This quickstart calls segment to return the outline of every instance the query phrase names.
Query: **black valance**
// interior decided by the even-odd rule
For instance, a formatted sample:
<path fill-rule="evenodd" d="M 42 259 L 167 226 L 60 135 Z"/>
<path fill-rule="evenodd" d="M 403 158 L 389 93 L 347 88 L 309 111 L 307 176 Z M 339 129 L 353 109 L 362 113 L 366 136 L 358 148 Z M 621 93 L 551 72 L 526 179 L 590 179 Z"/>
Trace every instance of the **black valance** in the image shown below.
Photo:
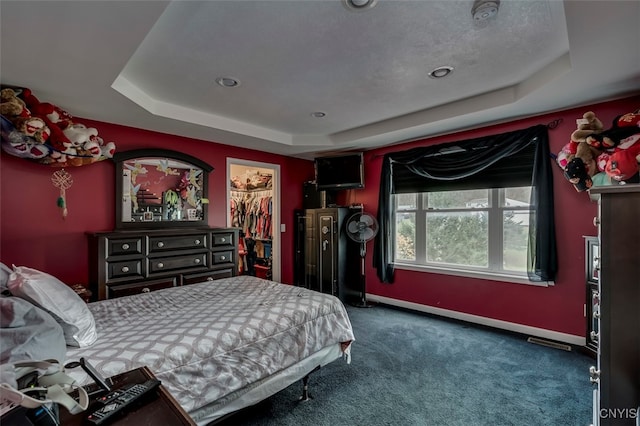
<path fill-rule="evenodd" d="M 414 148 L 406 151 L 385 154 L 382 167 L 378 210 L 379 234 L 375 242 L 374 265 L 382 282 L 393 282 L 392 248 L 393 236 L 393 209 L 391 194 L 525 186 L 532 186 L 531 204 L 535 213 L 530 215 L 529 258 L 529 279 L 533 281 L 550 281 L 554 279 L 557 268 L 555 239 L 552 168 L 548 139 L 548 128 L 541 124 L 526 129 L 451 143 Z"/>

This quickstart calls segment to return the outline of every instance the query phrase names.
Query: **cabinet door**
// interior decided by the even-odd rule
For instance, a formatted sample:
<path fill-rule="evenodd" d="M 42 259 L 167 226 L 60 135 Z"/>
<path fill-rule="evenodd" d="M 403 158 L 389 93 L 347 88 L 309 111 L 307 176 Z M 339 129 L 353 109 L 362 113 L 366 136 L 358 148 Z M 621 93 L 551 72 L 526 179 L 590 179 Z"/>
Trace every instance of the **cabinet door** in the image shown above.
<path fill-rule="evenodd" d="M 335 295 L 337 292 L 336 285 L 337 273 L 336 269 L 337 265 L 337 227 L 335 214 L 319 214 L 319 232 L 320 246 L 319 250 L 320 276 L 320 287 L 322 292 Z"/>
<path fill-rule="evenodd" d="M 318 255 L 320 242 L 318 232 L 315 212 L 307 210 L 304 217 L 304 262 L 305 266 L 304 275 L 304 283 L 306 288 L 317 291 L 321 291 L 318 267 Z"/>

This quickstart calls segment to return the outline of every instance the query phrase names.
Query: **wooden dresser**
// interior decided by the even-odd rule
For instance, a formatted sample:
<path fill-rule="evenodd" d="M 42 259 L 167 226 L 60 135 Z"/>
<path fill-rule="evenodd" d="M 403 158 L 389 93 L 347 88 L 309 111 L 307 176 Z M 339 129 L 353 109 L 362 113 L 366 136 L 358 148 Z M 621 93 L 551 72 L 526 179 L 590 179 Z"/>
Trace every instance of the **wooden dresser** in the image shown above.
<path fill-rule="evenodd" d="M 197 282 L 210 281 L 237 275 L 238 241 L 238 228 L 182 228 L 180 229 L 133 230 L 93 233 L 89 234 L 89 252 L 90 286 L 93 296 L 92 300 L 101 300 L 157 290 L 170 287 L 192 284 Z"/>
<path fill-rule="evenodd" d="M 612 425 L 637 426 L 640 415 L 640 227 L 638 223 L 640 216 L 640 184 L 629 184 L 621 186 L 607 186 L 590 189 L 591 197 L 598 199 L 599 215 L 596 221 L 598 227 L 599 257 L 600 271 L 598 279 L 599 299 L 599 315 L 597 315 L 597 366 L 591 367 L 591 381 L 597 386 L 594 390 L 593 425 L 597 426 Z"/>

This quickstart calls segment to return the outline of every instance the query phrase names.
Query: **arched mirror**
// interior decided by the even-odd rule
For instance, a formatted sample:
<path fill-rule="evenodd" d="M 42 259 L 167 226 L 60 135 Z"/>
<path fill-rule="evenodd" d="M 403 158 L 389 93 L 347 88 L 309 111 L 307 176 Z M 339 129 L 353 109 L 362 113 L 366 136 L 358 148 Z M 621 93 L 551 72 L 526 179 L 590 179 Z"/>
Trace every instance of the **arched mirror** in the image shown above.
<path fill-rule="evenodd" d="M 208 201 L 207 194 L 208 173 L 212 171 L 213 167 L 199 159 L 180 152 L 158 149 L 143 149 L 116 153 L 113 159 L 116 165 L 116 229 L 134 228 L 139 229 L 190 226 L 204 226 L 208 225 L 207 212 Z"/>

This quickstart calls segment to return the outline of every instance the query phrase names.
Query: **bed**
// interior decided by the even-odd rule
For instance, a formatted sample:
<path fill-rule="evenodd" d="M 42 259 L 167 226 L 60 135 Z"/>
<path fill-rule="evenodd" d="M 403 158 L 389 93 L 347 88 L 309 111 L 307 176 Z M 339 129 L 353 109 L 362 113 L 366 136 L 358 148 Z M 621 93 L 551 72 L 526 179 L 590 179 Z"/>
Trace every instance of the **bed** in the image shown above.
<path fill-rule="evenodd" d="M 68 347 L 66 355 L 67 362 L 84 357 L 105 377 L 146 365 L 198 424 L 206 424 L 264 399 L 306 376 L 315 369 L 340 358 L 350 361 L 350 344 L 355 338 L 345 306 L 334 296 L 249 276 L 240 276 L 91 303 L 89 308 L 95 320 L 98 340 L 87 348 Z M 68 373 L 82 385 L 93 381 L 80 369 L 69 369 Z"/>

